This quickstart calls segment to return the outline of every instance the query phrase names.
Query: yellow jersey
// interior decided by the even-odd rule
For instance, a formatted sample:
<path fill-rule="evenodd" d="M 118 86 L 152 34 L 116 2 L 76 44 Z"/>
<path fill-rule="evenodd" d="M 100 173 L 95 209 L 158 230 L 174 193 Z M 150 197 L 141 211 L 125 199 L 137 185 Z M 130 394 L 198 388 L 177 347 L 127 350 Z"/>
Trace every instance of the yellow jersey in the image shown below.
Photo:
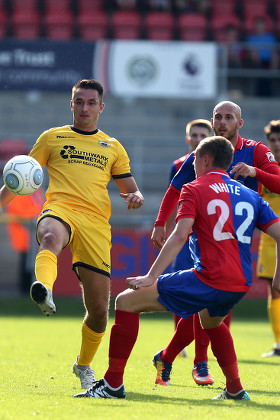
<path fill-rule="evenodd" d="M 53 203 L 65 208 L 83 212 L 94 212 L 109 221 L 111 213 L 111 205 L 107 187 L 111 178 L 123 178 L 131 176 L 130 169 L 130 162 L 127 154 L 120 142 L 97 129 L 93 132 L 85 132 L 68 126 L 52 128 L 42 133 L 29 154 L 39 162 L 42 167 L 46 165 L 49 177 L 49 184 L 46 195 L 48 205 Z"/>

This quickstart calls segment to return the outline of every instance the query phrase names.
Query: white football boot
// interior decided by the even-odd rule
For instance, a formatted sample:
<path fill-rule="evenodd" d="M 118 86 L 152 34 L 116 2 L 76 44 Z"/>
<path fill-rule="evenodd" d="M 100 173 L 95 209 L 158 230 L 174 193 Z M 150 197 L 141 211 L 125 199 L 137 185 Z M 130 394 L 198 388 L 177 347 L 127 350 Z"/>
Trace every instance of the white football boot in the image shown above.
<path fill-rule="evenodd" d="M 87 389 L 91 388 L 96 381 L 95 376 L 94 377 L 95 372 L 89 367 L 91 366 L 82 366 L 78 365 L 78 356 L 76 361 L 73 366 L 73 373 L 80 379 L 81 383 L 81 388 L 83 389 Z"/>
<path fill-rule="evenodd" d="M 38 281 L 35 281 L 31 286 L 30 293 L 31 299 L 36 303 L 37 303 L 41 310 L 46 316 L 50 316 L 56 313 L 56 307 L 53 301 L 53 299 L 51 291 L 42 283 Z"/>

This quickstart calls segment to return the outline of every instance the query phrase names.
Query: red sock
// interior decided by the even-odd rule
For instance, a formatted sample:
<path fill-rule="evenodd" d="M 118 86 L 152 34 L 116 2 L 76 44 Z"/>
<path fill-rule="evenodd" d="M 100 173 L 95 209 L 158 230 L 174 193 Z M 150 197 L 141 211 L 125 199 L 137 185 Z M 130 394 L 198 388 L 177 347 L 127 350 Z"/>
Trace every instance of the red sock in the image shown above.
<path fill-rule="evenodd" d="M 208 336 L 204 329 L 202 327 L 200 321 L 199 315 L 195 314 L 193 318 L 194 318 L 194 330 L 195 348 L 195 352 L 194 365 L 195 365 L 200 362 L 205 361 L 207 362 L 208 360 L 207 352 L 210 341 Z"/>
<path fill-rule="evenodd" d="M 161 355 L 161 359 L 166 362 L 171 363 L 175 360 L 176 356 L 187 346 L 192 342 L 194 338 L 193 333 L 193 318 L 192 316 L 187 319 L 181 318 L 177 325 L 175 333 L 167 347 L 162 351 Z"/>
<path fill-rule="evenodd" d="M 178 323 L 181 318 L 181 316 L 180 318 L 177 314 L 173 313 L 173 317 L 175 325 L 175 330 L 176 328 Z"/>
<path fill-rule="evenodd" d="M 115 324 L 112 326 L 110 338 L 109 353 L 109 367 L 104 376 L 105 379 L 111 387 L 116 388 L 122 385 L 125 366 L 138 336 L 139 322 L 139 314 L 135 313 L 118 310 L 115 310 Z"/>
<path fill-rule="evenodd" d="M 219 327 L 205 330 L 209 337 L 211 341 L 211 345 L 214 356 L 217 358 L 218 363 L 222 370 L 226 378 L 226 387 L 229 392 L 234 394 L 242 390 L 243 388 L 241 384 L 239 376 L 237 360 L 232 337 L 228 328 L 224 322 Z"/>

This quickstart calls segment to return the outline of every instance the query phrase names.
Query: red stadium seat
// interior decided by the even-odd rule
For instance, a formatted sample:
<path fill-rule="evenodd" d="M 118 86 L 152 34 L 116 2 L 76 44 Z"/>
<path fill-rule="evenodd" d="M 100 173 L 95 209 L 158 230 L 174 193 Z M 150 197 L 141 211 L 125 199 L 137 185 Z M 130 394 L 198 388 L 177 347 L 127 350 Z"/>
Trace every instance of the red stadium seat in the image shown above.
<path fill-rule="evenodd" d="M 77 2 L 79 13 L 87 12 L 88 13 L 94 11 L 99 11 L 103 10 L 103 6 L 104 0 L 78 0 Z"/>
<path fill-rule="evenodd" d="M 240 27 L 241 27 L 239 18 L 235 15 L 231 15 L 231 16 L 224 17 L 220 16 L 216 16 L 215 19 L 213 19 L 211 27 L 212 31 L 212 36 L 215 41 L 220 42 L 224 42 L 225 40 L 225 32 L 226 28 L 232 26 L 236 28 L 240 31 Z"/>
<path fill-rule="evenodd" d="M 35 39 L 41 35 L 41 20 L 39 14 L 36 10 L 32 9 L 28 10 L 29 9 L 20 8 L 22 9 L 16 9 L 13 13 L 11 17 L 12 32 L 14 37 L 25 39 Z"/>
<path fill-rule="evenodd" d="M 111 23 L 112 33 L 113 38 L 118 39 L 139 39 L 141 36 L 141 15 L 137 11 L 121 10 L 115 12 L 112 17 Z"/>
<path fill-rule="evenodd" d="M 207 20 L 204 14 L 189 14 L 185 13 L 180 15 L 177 23 L 178 29 L 179 39 L 189 41 L 205 41 L 207 38 Z"/>
<path fill-rule="evenodd" d="M 87 40 L 91 40 L 106 39 L 108 31 L 108 18 L 106 13 L 100 10 L 101 11 L 94 11 L 82 13 L 78 16 L 77 20 L 79 35 L 82 39 Z"/>
<path fill-rule="evenodd" d="M 45 29 L 45 34 L 47 38 L 59 40 L 66 40 L 71 39 L 74 35 L 74 19 L 72 13 L 69 11 L 64 10 L 62 13 L 51 12 L 45 15 L 44 23 Z"/>
<path fill-rule="evenodd" d="M 154 40 L 172 40 L 174 37 L 174 18 L 172 13 L 166 12 L 147 12 L 147 13 L 144 19 L 144 27 L 146 34 L 147 39 Z"/>
<path fill-rule="evenodd" d="M 23 154 L 27 154 L 28 152 L 28 148 L 26 142 L 22 139 L 5 138 L 0 141 L 0 155 L 1 169 L 3 169 L 2 167 L 8 160 L 17 155 Z"/>
<path fill-rule="evenodd" d="M 6 36 L 7 35 L 8 25 L 8 21 L 7 14 L 5 10 L 1 8 L 0 11 L 0 38 L 2 38 Z"/>
<path fill-rule="evenodd" d="M 224 15 L 222 16 L 232 15 L 236 13 L 237 0 L 211 0 L 211 10 L 212 16 L 213 16 Z"/>
<path fill-rule="evenodd" d="M 70 0 L 45 0 L 44 2 L 44 6 L 46 13 L 56 12 L 67 11 L 71 12 L 71 5 L 72 1 Z M 95 0 L 93 0 L 94 3 Z M 29 1 L 31 0 L 27 0 Z"/>
<path fill-rule="evenodd" d="M 244 18 L 247 19 L 252 19 L 256 16 L 258 16 L 267 15 L 268 11 L 268 7 L 269 1 L 267 0 L 247 0 L 242 2 L 243 14 Z"/>
<path fill-rule="evenodd" d="M 38 0 L 24 0 L 24 3 L 23 0 L 10 0 L 9 3 L 11 4 L 12 8 L 12 10 L 20 10 L 24 9 L 26 12 L 27 8 L 28 10 L 32 9 L 33 10 L 37 9 L 38 4 Z"/>

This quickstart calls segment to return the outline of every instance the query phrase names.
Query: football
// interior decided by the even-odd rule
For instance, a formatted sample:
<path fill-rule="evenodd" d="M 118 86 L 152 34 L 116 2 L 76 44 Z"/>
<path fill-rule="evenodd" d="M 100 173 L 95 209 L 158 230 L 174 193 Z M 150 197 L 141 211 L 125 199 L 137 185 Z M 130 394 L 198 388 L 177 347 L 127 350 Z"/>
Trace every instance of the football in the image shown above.
<path fill-rule="evenodd" d="M 33 158 L 29 156 L 25 155 L 18 155 L 10 159 L 6 164 L 3 170 L 3 178 L 5 186 L 12 192 L 18 195 L 27 195 L 31 194 L 37 190 L 42 184 L 43 180 L 43 171 L 41 165 Z"/>

